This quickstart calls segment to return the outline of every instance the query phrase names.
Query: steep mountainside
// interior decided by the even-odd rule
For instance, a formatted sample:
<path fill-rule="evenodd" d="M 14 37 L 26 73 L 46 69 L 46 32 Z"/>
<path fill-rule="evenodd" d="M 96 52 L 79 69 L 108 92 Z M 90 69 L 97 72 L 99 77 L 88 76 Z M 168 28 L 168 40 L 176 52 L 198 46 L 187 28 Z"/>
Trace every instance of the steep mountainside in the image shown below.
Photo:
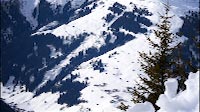
<path fill-rule="evenodd" d="M 146 40 L 146 36 L 154 37 L 152 30 L 159 21 L 159 13 L 164 13 L 163 4 L 164 0 L 76 0 L 1 0 L 1 66 L 2 70 L 1 85 L 1 98 L 13 108 L 19 111 L 52 112 L 77 112 L 81 111 L 85 112 L 89 111 L 96 112 L 108 111 L 109 112 L 121 112 L 116 107 L 122 102 L 128 105 L 134 105 L 131 100 L 131 95 L 127 90 L 134 86 L 135 82 L 138 78 L 137 74 L 142 73 L 138 61 L 138 51 L 144 51 L 148 52 L 149 48 Z M 199 56 L 199 49 L 193 49 L 191 41 L 186 41 L 193 39 L 187 34 L 191 33 L 192 36 L 199 38 L 198 26 L 199 22 L 198 4 L 198 0 L 188 1 L 175 0 L 177 2 L 171 1 L 172 9 L 170 14 L 174 16 L 172 20 L 172 33 L 181 32 L 182 37 L 180 41 L 185 41 L 185 45 L 183 49 L 186 49 L 183 55 L 188 56 L 192 50 L 193 55 Z M 198 57 L 192 60 L 194 65 L 199 67 Z M 193 11 L 191 16 L 189 10 Z M 191 24 L 191 19 L 195 21 Z M 193 25 L 197 29 L 192 29 Z M 186 7 L 184 4 L 188 4 Z M 192 48 L 188 50 L 188 47 Z"/>

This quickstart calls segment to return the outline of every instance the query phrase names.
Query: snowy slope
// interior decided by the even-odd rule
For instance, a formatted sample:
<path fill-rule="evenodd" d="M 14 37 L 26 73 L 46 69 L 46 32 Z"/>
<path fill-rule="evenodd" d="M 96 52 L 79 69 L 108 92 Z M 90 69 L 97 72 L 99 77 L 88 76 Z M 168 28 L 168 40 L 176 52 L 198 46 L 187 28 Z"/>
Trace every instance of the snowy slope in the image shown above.
<path fill-rule="evenodd" d="M 163 13 L 162 0 L 102 0 L 98 0 L 84 7 L 87 9 L 91 9 L 88 14 L 58 27 L 57 26 L 58 22 L 54 21 L 42 27 L 35 32 L 31 34 L 31 38 L 41 37 L 45 39 L 45 35 L 52 35 L 56 38 L 63 40 L 64 46 L 77 46 L 69 53 L 65 53 L 68 49 L 60 50 L 51 45 L 45 45 L 51 50 L 50 57 L 56 59 L 62 57 L 57 63 L 48 68 L 48 63 L 43 62 L 44 66 L 40 69 L 45 69 L 44 77 L 42 77 L 40 82 L 33 91 L 26 91 L 26 85 L 20 84 L 14 86 L 15 78 L 11 75 L 6 85 L 1 85 L 2 89 L 1 93 L 4 100 L 11 105 L 16 105 L 16 107 L 27 111 L 44 112 L 85 112 L 89 111 L 96 112 L 120 112 L 120 110 L 116 108 L 122 102 L 127 105 L 131 106 L 135 105 L 130 100 L 132 95 L 126 90 L 134 86 L 135 82 L 138 78 L 137 75 L 141 73 L 138 61 L 138 51 L 148 51 L 149 47 L 147 43 L 145 34 L 154 39 L 154 35 L 151 33 L 151 29 L 155 28 L 155 24 L 159 21 L 159 16 L 158 12 Z M 173 22 L 171 32 L 176 32 L 182 27 L 183 21 L 179 18 L 188 10 L 198 10 L 197 6 L 195 1 L 185 7 L 184 4 L 189 2 L 179 0 L 171 3 L 172 7 L 171 15 L 175 15 L 171 21 Z M 69 91 L 59 91 L 64 85 L 68 80 L 72 83 L 82 83 L 87 86 L 80 90 L 80 96 L 78 100 L 82 101 L 74 105 L 70 105 L 65 102 L 58 103 L 58 99 L 62 96 L 69 93 L 68 98 L 73 97 L 73 93 Z M 31 24 L 35 27 L 37 26 L 37 19 L 32 17 L 32 12 L 39 5 L 39 0 L 32 1 L 22 0 L 22 4 L 21 12 Z M 63 6 L 68 2 L 65 0 L 47 0 L 50 4 Z M 75 12 L 81 11 L 77 7 L 81 5 L 84 1 L 76 0 L 72 0 L 72 6 L 78 9 Z M 35 54 L 37 54 L 38 44 L 34 44 Z M 34 82 L 35 76 L 34 74 L 29 80 Z M 59 90 L 53 92 L 50 88 L 56 88 Z M 42 92 L 44 88 L 50 89 L 48 91 Z M 77 40 L 79 44 L 73 45 Z M 33 96 L 39 92 L 39 95 Z M 51 29 L 51 27 L 57 27 L 55 28 Z M 132 25 L 135 27 L 130 27 Z"/>
<path fill-rule="evenodd" d="M 20 12 L 25 16 L 27 21 L 31 24 L 32 29 L 35 29 L 38 25 L 39 24 L 38 21 L 38 17 L 40 13 L 39 12 L 40 7 L 39 5 L 45 1 L 50 4 L 50 8 L 53 10 L 58 10 L 59 8 L 59 13 L 62 13 L 63 11 L 63 9 L 67 3 L 70 3 L 71 4 L 71 8 L 74 9 L 78 8 L 83 4 L 87 1 L 86 0 L 18 0 L 19 2 Z M 88 3 L 89 2 L 93 0 L 87 0 Z M 11 1 L 13 0 L 9 0 L 7 1 Z M 33 14 L 36 13 L 35 15 Z M 4 1 L 6 0 L 2 0 Z M 54 13 L 56 13 L 55 11 Z"/>

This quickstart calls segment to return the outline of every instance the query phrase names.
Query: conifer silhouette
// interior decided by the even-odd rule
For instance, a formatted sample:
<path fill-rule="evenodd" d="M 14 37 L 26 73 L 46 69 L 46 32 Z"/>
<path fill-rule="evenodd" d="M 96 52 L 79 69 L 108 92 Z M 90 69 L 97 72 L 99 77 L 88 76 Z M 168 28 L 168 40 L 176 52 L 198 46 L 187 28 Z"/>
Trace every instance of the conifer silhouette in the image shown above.
<path fill-rule="evenodd" d="M 159 42 L 159 43 L 154 42 L 151 38 L 147 37 L 147 39 L 151 47 L 156 50 L 155 52 L 149 51 L 149 54 L 143 52 L 139 52 L 140 58 L 139 62 L 140 60 L 141 67 L 145 74 L 147 74 L 147 77 L 145 77 L 140 74 L 139 77 L 142 83 L 137 83 L 132 92 L 133 94 L 133 102 L 136 103 L 141 103 L 147 101 L 152 103 L 156 110 L 160 108 L 155 104 L 160 94 L 163 94 L 165 90 L 164 82 L 169 78 L 178 77 L 175 75 L 180 75 L 181 79 L 186 76 L 181 76 L 180 74 L 176 74 L 172 73 L 174 72 L 172 67 L 176 65 L 180 65 L 180 63 L 178 63 L 173 60 L 174 58 L 172 55 L 173 50 L 178 48 L 179 44 L 177 46 L 171 47 L 171 45 L 174 41 L 174 40 L 177 36 L 174 34 L 170 32 L 170 19 L 174 16 L 169 16 L 170 7 L 168 2 L 167 4 L 164 4 L 165 9 L 165 13 L 164 15 L 160 15 L 160 21 L 161 21 L 157 26 L 158 29 L 154 30 L 155 37 L 156 37 Z M 176 66 L 177 68 L 183 66 Z M 185 78 L 182 79 L 185 80 Z"/>

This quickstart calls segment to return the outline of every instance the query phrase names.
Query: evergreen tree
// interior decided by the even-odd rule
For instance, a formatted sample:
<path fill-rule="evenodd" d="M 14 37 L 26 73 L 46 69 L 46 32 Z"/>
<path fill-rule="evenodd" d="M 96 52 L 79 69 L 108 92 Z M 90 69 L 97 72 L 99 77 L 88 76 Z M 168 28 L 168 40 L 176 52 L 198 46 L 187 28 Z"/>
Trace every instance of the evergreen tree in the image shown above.
<path fill-rule="evenodd" d="M 178 76 L 182 78 L 181 79 L 185 80 L 184 75 L 177 74 L 173 74 L 174 69 L 173 71 L 175 65 L 180 65 L 180 63 L 178 63 L 173 60 L 174 58 L 172 55 L 173 50 L 175 50 L 179 45 L 173 47 L 169 46 L 175 41 L 173 41 L 176 36 L 176 35 L 171 33 L 170 30 L 170 22 L 169 20 L 173 17 L 169 15 L 170 8 L 169 4 L 164 4 L 165 8 L 165 14 L 160 16 L 161 23 L 157 24 L 157 30 L 154 30 L 155 37 L 158 39 L 159 43 L 154 43 L 156 42 L 152 41 L 148 36 L 147 39 L 151 47 L 156 50 L 155 52 L 149 51 L 149 54 L 143 52 L 139 52 L 140 56 L 140 61 L 141 67 L 145 74 L 147 74 L 147 77 L 145 77 L 140 74 L 139 76 L 142 83 L 137 83 L 132 92 L 133 94 L 133 99 L 134 103 L 139 103 L 147 101 L 151 102 L 154 106 L 157 111 L 160 108 L 155 104 L 160 94 L 163 94 L 165 90 L 164 82 L 169 78 L 173 78 Z M 176 66 L 177 68 L 183 66 Z"/>

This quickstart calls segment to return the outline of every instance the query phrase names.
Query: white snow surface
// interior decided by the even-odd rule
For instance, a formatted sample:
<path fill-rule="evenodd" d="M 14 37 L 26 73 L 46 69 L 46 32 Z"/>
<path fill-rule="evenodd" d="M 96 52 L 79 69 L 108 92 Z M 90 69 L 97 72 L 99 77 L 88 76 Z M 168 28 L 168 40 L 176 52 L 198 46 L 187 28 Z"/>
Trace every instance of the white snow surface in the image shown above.
<path fill-rule="evenodd" d="M 91 13 L 85 16 L 75 20 L 67 24 L 62 25 L 52 30 L 40 31 L 33 34 L 35 35 L 51 33 L 57 37 L 66 39 L 69 43 L 78 37 L 78 35 L 82 34 L 86 32 L 90 34 L 90 36 L 86 37 L 84 41 L 80 46 L 76 49 L 62 61 L 52 69 L 46 72 L 45 77 L 43 83 L 38 86 L 38 88 L 40 88 L 45 85 L 48 80 L 53 79 L 61 72 L 62 68 L 69 64 L 70 64 L 70 59 L 78 55 L 81 51 L 85 52 L 87 49 L 92 48 L 99 48 L 104 45 L 105 45 L 105 38 L 102 34 L 103 30 L 111 33 L 112 35 L 112 31 L 108 30 L 108 27 L 112 25 L 112 23 L 116 21 L 120 16 L 122 16 L 125 11 L 129 11 L 133 10 L 134 6 L 129 4 L 134 1 L 130 0 L 128 0 L 125 2 L 122 0 L 100 0 L 98 1 L 97 2 L 97 8 L 93 9 Z M 164 13 L 163 3 L 159 0 L 135 0 L 134 3 L 137 7 L 146 8 L 151 12 L 154 14 L 151 16 L 145 16 L 149 19 L 154 23 L 158 23 L 159 19 L 158 9 L 160 13 Z M 123 13 L 119 15 L 114 18 L 110 23 L 106 23 L 104 19 L 101 19 L 107 16 L 111 11 L 107 9 L 112 6 L 115 2 L 117 2 L 125 6 L 126 6 L 126 8 Z M 172 9 L 170 13 L 171 15 L 175 15 L 173 19 L 171 21 L 173 22 L 171 30 L 173 32 L 177 32 L 180 27 L 182 26 L 183 22 L 178 15 L 174 13 L 176 9 Z M 137 54 L 137 50 L 142 50 L 147 51 L 149 47 L 147 45 L 145 48 L 145 41 L 144 41 L 140 44 L 144 45 L 145 49 L 137 49 L 134 51 L 123 51 L 126 52 L 131 52 L 135 54 Z M 129 32 L 121 28 L 122 32 L 129 33 L 137 38 L 142 38 L 143 34 L 135 34 L 131 32 Z M 115 37 L 111 37 L 113 38 L 109 41 L 112 42 L 115 40 Z M 149 30 L 155 27 L 153 26 L 146 28 Z M 131 46 L 137 45 L 137 43 L 133 43 Z M 137 59 L 137 55 L 132 56 Z"/>
<path fill-rule="evenodd" d="M 198 11 L 199 9 L 199 0 L 168 0 L 172 8 L 177 10 L 175 10 L 176 12 L 176 14 L 181 15 L 182 15 L 189 9 L 192 11 Z M 161 1 L 166 2 L 167 0 L 163 0 Z"/>
<path fill-rule="evenodd" d="M 47 45 L 47 48 L 48 46 L 51 52 L 50 54 L 50 58 L 58 58 L 58 57 L 63 55 L 61 49 L 58 49 L 58 50 L 52 45 Z"/>
<path fill-rule="evenodd" d="M 43 112 L 88 112 L 90 107 L 92 112 L 123 112 L 116 108 L 122 102 L 126 105 L 130 105 L 130 108 L 138 109 L 143 106 L 151 108 L 149 111 L 141 110 L 141 112 L 153 112 L 154 110 L 151 104 L 147 102 L 143 104 L 138 104 L 134 107 L 135 104 L 131 101 L 132 95 L 127 91 L 127 87 L 134 87 L 135 83 L 138 79 L 138 74 L 142 73 L 140 70 L 140 65 L 138 61 L 139 56 L 138 51 L 148 52 L 149 48 L 148 43 L 144 34 L 135 34 L 126 30 L 121 28 L 120 31 L 135 36 L 136 38 L 119 47 L 116 48 L 102 55 L 82 63 L 77 69 L 72 72 L 72 76 L 77 74 L 80 76 L 75 81 L 84 82 L 88 77 L 88 86 L 82 90 L 80 99 L 88 101 L 68 108 L 66 104 L 61 105 L 56 102 L 61 93 L 52 94 L 51 92 L 45 93 L 33 98 L 34 93 L 26 91 L 22 91 L 26 87 L 23 85 L 18 85 L 14 88 L 11 83 L 13 79 L 13 76 L 9 81 L 9 86 L 5 85 L 1 85 L 2 90 L 1 93 L 3 100 L 11 105 L 16 104 L 17 107 L 28 111 Z M 133 9 L 133 6 L 129 4 L 132 2 L 138 6 L 136 7 L 146 8 L 154 14 L 151 16 L 146 16 L 154 23 L 152 24 L 158 23 L 159 19 L 158 11 L 163 11 L 162 2 L 164 0 L 97 0 L 97 7 L 89 14 L 73 21 L 67 24 L 62 25 L 52 30 L 47 30 L 48 25 L 34 34 L 42 34 L 51 33 L 59 38 L 63 38 L 70 44 L 74 38 L 75 39 L 79 37 L 77 36 L 86 32 L 90 34 L 81 44 L 77 49 L 76 49 L 57 65 L 54 66 L 54 68 L 47 71 L 42 82 L 37 89 L 44 86 L 48 80 L 54 80 L 59 73 L 61 72 L 62 68 L 70 64 L 70 59 L 78 55 L 79 52 L 84 51 L 92 47 L 99 48 L 105 44 L 105 39 L 102 35 L 103 30 L 111 33 L 113 32 L 107 29 L 115 20 L 121 16 L 124 12 L 113 19 L 110 23 L 106 23 L 102 18 L 112 11 L 107 9 L 117 2 L 126 6 L 125 12 Z M 180 103 L 182 103 L 181 97 L 187 98 L 191 95 L 187 90 L 177 95 L 168 88 L 164 95 L 164 99 L 158 101 L 158 105 L 162 107 L 160 112 L 179 112 L 177 111 L 170 111 L 166 110 L 165 106 L 168 107 L 172 106 L 169 102 L 175 101 L 175 98 L 179 96 Z M 169 13 L 176 16 L 171 21 L 177 24 L 172 24 L 171 32 L 176 32 L 183 24 L 179 16 L 183 14 L 185 10 L 189 10 L 189 6 L 187 9 L 178 6 L 186 3 L 181 0 L 177 0 L 172 9 L 173 10 Z M 104 65 L 104 72 L 100 72 L 99 70 L 94 70 L 92 64 L 100 59 Z M 61 54 L 51 46 L 49 46 L 52 54 L 52 58 L 56 58 Z M 177 81 L 171 80 L 167 81 L 166 86 L 175 85 Z M 32 5 L 30 11 L 24 12 L 29 19 L 32 20 L 29 14 L 36 5 Z M 196 81 L 192 74 L 187 82 Z M 191 105 L 199 103 L 191 102 L 193 101 L 184 99 L 185 103 L 189 101 Z M 187 88 L 193 89 L 197 86 L 188 85 Z M 58 4 L 64 2 L 64 0 L 57 0 Z M 149 34 L 150 37 L 155 40 L 153 34 Z M 56 2 L 55 0 L 47 0 L 52 3 Z M 148 30 L 155 28 L 153 24 Z M 38 2 L 31 0 L 33 3 L 37 4 Z M 115 41 L 114 36 L 111 41 L 111 42 Z M 67 75 L 63 80 L 69 78 Z M 194 99 L 193 95 L 189 98 Z M 175 102 L 178 103 L 178 97 Z M 173 86 L 173 90 L 177 89 Z M 197 111 L 199 107 L 195 107 Z M 182 12 L 177 10 L 181 10 L 184 9 Z M 50 26 L 55 24 L 53 22 Z M 43 101 L 48 100 L 47 103 Z M 190 112 L 196 112 L 195 110 Z M 195 8 L 196 6 L 191 5 Z M 182 111 L 186 112 L 190 111 Z M 23 0 L 28 1 L 30 0 Z"/>
<path fill-rule="evenodd" d="M 34 29 L 38 26 L 38 22 L 37 20 L 39 12 L 38 13 L 39 8 L 38 10 L 39 7 L 38 6 L 40 2 L 40 0 L 19 0 L 20 6 L 20 10 L 23 16 L 27 18 L 26 19 L 30 24 L 32 28 L 33 29 Z M 54 10 L 56 8 L 58 7 L 56 6 L 61 6 L 61 13 L 62 11 L 62 10 L 66 3 L 68 3 L 70 1 L 71 3 L 72 8 L 77 8 L 82 5 L 85 1 L 85 0 L 45 0 L 51 4 L 51 8 Z M 36 17 L 33 17 L 33 12 L 36 8 Z M 2 0 L 5 1 L 10 1 L 8 0 Z M 88 0 L 90 1 L 92 0 Z"/>
<path fill-rule="evenodd" d="M 45 31 L 49 29 L 50 28 L 57 26 L 59 24 L 58 21 L 54 21 L 40 28 L 38 31 L 39 32 Z"/>
<path fill-rule="evenodd" d="M 190 73 L 189 78 L 185 82 L 186 86 L 186 90 L 179 92 L 181 93 L 176 94 L 177 89 L 178 87 L 177 83 L 178 83 L 176 79 L 168 79 L 165 83 L 165 87 L 166 89 L 164 94 L 160 95 L 160 96 L 156 104 L 161 108 L 157 111 L 160 112 L 199 112 L 199 71 L 195 73 Z M 155 110 L 152 105 L 151 103 L 147 102 L 143 103 L 141 103 L 137 104 L 132 108 L 127 111 L 129 112 L 155 112 Z"/>
<path fill-rule="evenodd" d="M 40 0 L 19 0 L 20 6 L 20 10 L 22 14 L 23 15 L 27 18 L 26 19 L 30 24 L 33 30 L 34 29 L 38 26 L 37 16 L 35 19 L 32 14 L 33 14 L 34 9 L 37 8 L 37 7 L 40 2 Z M 37 14 L 38 16 L 38 11 Z"/>
<path fill-rule="evenodd" d="M 127 111 L 129 112 L 155 112 L 155 110 L 152 104 L 148 102 L 144 102 L 146 103 L 142 103 L 134 104 L 136 105 L 132 108 Z"/>
<path fill-rule="evenodd" d="M 171 80 L 173 79 L 168 80 L 165 84 L 165 87 L 169 89 L 166 89 L 165 94 L 161 95 L 160 96 L 156 104 L 162 108 L 157 112 L 199 112 L 199 71 L 196 73 L 190 73 L 188 80 L 185 82 L 186 86 L 186 90 L 183 91 L 175 95 L 175 93 L 174 95 L 175 89 L 173 88 L 177 88 L 177 80 Z"/>
<path fill-rule="evenodd" d="M 102 94 L 99 88 L 97 88 L 91 87 L 83 90 L 87 92 L 92 90 L 91 89 L 95 92 L 94 93 L 90 93 L 88 97 L 90 99 L 95 99 L 90 105 L 82 104 L 67 108 L 67 104 L 59 105 L 61 104 L 54 103 L 58 100 L 57 99 L 61 93 L 56 93 L 52 94 L 51 92 L 45 93 L 43 93 L 39 96 L 33 98 L 34 94 L 30 92 L 23 92 L 21 91 L 25 91 L 25 86 L 21 85 L 19 85 L 15 86 L 11 84 L 14 79 L 13 75 L 9 79 L 8 84 L 7 82 L 6 87 L 1 84 L 1 96 L 6 102 L 10 104 L 18 102 L 17 103 L 17 107 L 21 109 L 25 109 L 30 111 L 41 112 L 89 112 L 89 106 L 93 107 L 91 112 L 100 112 L 104 111 L 115 112 L 124 112 L 115 108 L 110 109 L 112 108 L 109 107 L 114 106 L 109 103 L 105 101 L 107 100 L 111 100 L 109 96 L 109 94 Z M 169 89 L 166 89 L 164 94 L 160 95 L 160 96 L 156 104 L 161 108 L 157 111 L 160 112 L 199 112 L 199 71 L 195 73 L 190 73 L 189 77 L 185 82 L 186 86 L 186 90 L 179 92 L 178 94 L 174 94 L 175 88 L 177 89 L 177 80 L 175 79 L 168 79 L 165 83 L 165 87 Z M 131 108 L 129 108 L 127 112 L 155 112 L 155 110 L 152 104 L 148 102 L 144 102 L 146 103 L 140 103 L 136 104 Z M 96 98 L 96 94 L 98 96 L 105 96 L 100 99 Z M 101 105 L 99 106 L 95 105 L 95 103 L 99 103 Z"/>
<path fill-rule="evenodd" d="M 107 9 L 112 6 L 116 1 L 116 0 L 100 0 L 97 3 L 98 5 L 91 13 L 85 16 L 75 20 L 67 24 L 62 25 L 57 28 L 53 30 L 49 30 L 42 32 L 36 32 L 35 34 L 47 33 L 51 33 L 56 36 L 61 38 L 65 38 L 66 40 L 71 41 L 76 38 L 78 37 L 78 35 L 85 33 L 83 32 L 91 33 L 91 35 L 85 38 L 85 39 L 80 46 L 76 49 L 62 61 L 51 70 L 47 71 L 47 72 L 45 76 L 49 78 L 44 78 L 44 83 L 40 84 L 38 88 L 39 88 L 45 85 L 48 80 L 50 79 L 49 74 L 54 78 L 59 74 L 63 67 L 64 67 L 69 64 L 70 64 L 70 59 L 73 57 L 77 56 L 79 52 L 84 51 L 84 52 L 88 49 L 93 47 L 95 48 L 99 48 L 105 44 L 105 38 L 102 34 L 103 31 L 107 31 L 112 33 L 113 32 L 107 29 L 115 20 L 121 16 L 122 16 L 122 14 L 114 18 L 114 20 L 109 23 L 106 23 L 104 19 L 101 18 L 106 17 L 107 14 L 111 12 L 111 11 Z M 139 7 L 147 7 L 150 12 L 157 12 L 158 8 L 160 10 L 162 4 L 157 0 L 152 1 L 152 0 L 143 1 L 139 0 L 135 0 L 134 3 Z M 133 41 L 131 45 L 126 47 L 123 52 L 130 53 L 128 52 L 134 53 L 134 56 L 131 56 L 137 60 L 137 53 L 138 49 L 132 50 L 127 50 L 125 49 L 130 49 L 130 46 L 134 46 L 134 44 L 136 49 L 141 47 L 136 47 L 139 44 L 135 43 L 136 39 Z M 129 11 L 133 9 L 134 7 L 129 3 L 134 1 L 131 0 L 127 0 L 125 3 L 123 0 L 117 0 L 118 4 L 119 3 L 126 6 L 127 7 L 125 11 Z M 147 17 L 154 22 L 158 22 L 158 13 L 155 13 L 155 15 Z M 141 40 L 143 39 L 143 36 L 145 38 L 143 34 L 138 34 L 130 33 L 134 36 L 135 36 Z M 148 50 L 148 47 L 143 46 L 140 50 Z M 179 24 L 173 29 L 178 29 L 183 24 Z M 145 41 L 143 41 L 142 40 L 141 45 L 145 45 Z M 175 21 L 181 20 L 180 19 L 180 18 L 176 18 Z M 128 57 L 124 59 L 128 59 L 130 56 L 126 55 L 128 56 Z M 150 29 L 151 27 L 147 28 Z M 104 4 L 101 3 L 104 2 Z M 109 55 L 108 52 L 107 55 Z M 131 61 L 130 59 L 129 62 Z"/>
<path fill-rule="evenodd" d="M 61 93 L 56 93 L 52 94 L 51 92 L 46 93 L 42 93 L 40 96 L 34 97 L 34 93 L 26 91 L 26 87 L 23 85 L 11 85 L 9 81 L 13 80 L 13 76 L 11 77 L 10 77 L 8 82 L 5 87 L 4 87 L 1 82 L 1 98 L 5 99 L 7 103 L 11 105 L 17 103 L 17 108 L 22 109 L 29 111 L 40 112 L 60 112 L 60 108 L 65 107 L 66 107 L 66 104 L 60 105 L 56 103 L 58 98 L 59 98 L 60 94 Z"/>

